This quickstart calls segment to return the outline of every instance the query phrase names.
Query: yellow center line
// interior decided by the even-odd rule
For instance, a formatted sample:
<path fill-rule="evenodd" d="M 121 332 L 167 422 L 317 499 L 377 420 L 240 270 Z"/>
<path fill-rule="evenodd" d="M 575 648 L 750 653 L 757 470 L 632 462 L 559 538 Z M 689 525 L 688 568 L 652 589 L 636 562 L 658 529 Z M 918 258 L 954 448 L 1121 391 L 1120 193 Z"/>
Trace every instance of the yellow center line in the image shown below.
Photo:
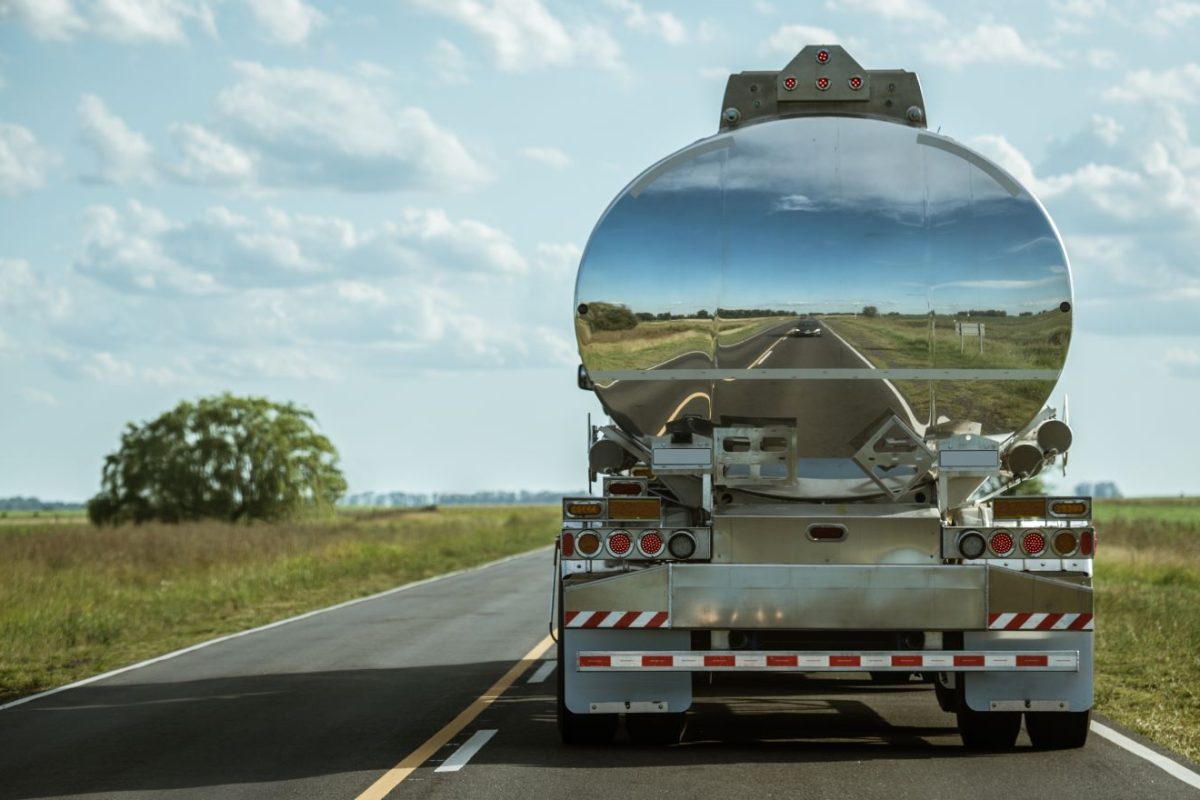
<path fill-rule="evenodd" d="M 665 434 L 667 425 L 676 419 L 686 405 L 696 398 L 701 397 L 708 398 L 708 394 L 702 391 L 698 391 L 689 395 L 682 401 L 679 404 L 660 429 L 656 435 L 661 436 Z"/>
<path fill-rule="evenodd" d="M 366 790 L 358 796 L 358 800 L 381 800 L 406 779 L 419 767 L 472 722 L 510 687 L 519 677 L 553 645 L 552 638 L 548 634 L 494 684 L 451 721 L 382 776 Z"/>

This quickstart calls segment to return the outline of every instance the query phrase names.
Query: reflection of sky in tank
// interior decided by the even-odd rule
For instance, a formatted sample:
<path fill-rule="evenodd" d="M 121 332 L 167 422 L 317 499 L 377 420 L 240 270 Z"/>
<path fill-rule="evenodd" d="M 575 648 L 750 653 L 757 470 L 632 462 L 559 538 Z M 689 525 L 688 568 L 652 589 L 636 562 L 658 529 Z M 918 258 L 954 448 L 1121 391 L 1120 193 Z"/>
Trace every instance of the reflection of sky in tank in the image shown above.
<path fill-rule="evenodd" d="M 819 117 L 748 128 L 735 135 L 729 147 L 678 162 L 643 188 L 639 195 L 627 194 L 610 210 L 590 242 L 578 288 L 579 300 L 625 303 L 636 311 L 690 313 L 702 308 L 772 308 L 804 313 L 849 312 L 873 304 L 882 313 L 954 313 L 972 309 L 1004 309 L 1010 314 L 1054 308 L 1071 294 L 1061 248 L 1042 212 L 1026 193 L 1012 198 L 991 176 L 958 155 L 917 143 L 915 131 L 894 124 Z"/>

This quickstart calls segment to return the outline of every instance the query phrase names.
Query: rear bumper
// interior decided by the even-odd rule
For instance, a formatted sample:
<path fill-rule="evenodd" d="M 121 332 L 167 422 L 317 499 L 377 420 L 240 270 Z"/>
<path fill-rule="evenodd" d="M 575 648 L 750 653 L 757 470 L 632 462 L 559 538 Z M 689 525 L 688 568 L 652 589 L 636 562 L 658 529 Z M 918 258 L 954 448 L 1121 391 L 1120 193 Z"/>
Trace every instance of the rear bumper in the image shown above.
<path fill-rule="evenodd" d="M 705 630 L 882 630 L 973 631 L 1000 630 L 1091 630 L 1092 588 L 1081 582 L 983 565 L 883 565 L 666 564 L 597 579 L 565 582 L 563 600 L 567 628 L 663 628 Z"/>
<path fill-rule="evenodd" d="M 760 652 L 746 651 L 718 653 L 707 651 L 580 651 L 575 659 L 578 672 L 858 672 L 866 671 L 901 672 L 925 671 L 954 672 L 1078 672 L 1080 663 L 1080 652 L 1067 650 L 1038 650 L 982 651 L 976 652 L 958 651 L 886 652 L 845 652 L 833 653 L 764 651 Z"/>

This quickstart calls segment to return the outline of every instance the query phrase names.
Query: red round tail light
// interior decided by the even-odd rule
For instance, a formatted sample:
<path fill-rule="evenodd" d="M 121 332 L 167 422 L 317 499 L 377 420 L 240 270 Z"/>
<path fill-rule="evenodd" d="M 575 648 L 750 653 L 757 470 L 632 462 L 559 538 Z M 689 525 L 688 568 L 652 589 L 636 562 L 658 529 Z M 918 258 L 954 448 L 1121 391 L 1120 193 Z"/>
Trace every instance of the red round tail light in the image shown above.
<path fill-rule="evenodd" d="M 784 79 L 783 83 L 784 87 L 787 91 L 792 91 L 796 89 L 797 85 L 797 80 L 794 76 L 789 76 Z"/>
<path fill-rule="evenodd" d="M 1044 536 L 1038 531 L 1028 531 L 1022 536 L 1021 543 L 1022 550 L 1029 556 L 1038 556 L 1046 549 L 1046 541 Z"/>
<path fill-rule="evenodd" d="M 863 86 L 863 81 L 862 77 L 856 75 L 849 78 L 848 82 L 849 86 L 852 90 L 856 91 L 860 90 Z"/>
<path fill-rule="evenodd" d="M 612 555 L 618 557 L 624 557 L 628 555 L 632 549 L 633 545 L 633 540 L 627 531 L 616 531 L 609 536 L 607 542 L 607 548 Z"/>
<path fill-rule="evenodd" d="M 1087 529 L 1082 532 L 1080 539 L 1079 550 L 1080 555 L 1085 556 L 1093 556 L 1095 549 L 1095 533 L 1093 529 Z"/>
<path fill-rule="evenodd" d="M 816 55 L 817 62 L 821 64 L 825 64 L 829 62 L 831 57 L 830 51 L 826 49 L 819 49 Z"/>
<path fill-rule="evenodd" d="M 816 88 L 821 91 L 825 91 L 829 89 L 830 85 L 830 79 L 825 76 L 821 76 L 816 79 Z"/>
<path fill-rule="evenodd" d="M 988 544 L 995 555 L 1003 557 L 1008 555 L 1014 550 L 1014 540 L 1009 532 L 1001 530 L 993 533 Z"/>
<path fill-rule="evenodd" d="M 664 542 L 662 537 L 658 531 L 651 530 L 641 534 L 638 545 L 642 555 L 648 557 L 655 557 L 662 553 L 664 546 Z"/>

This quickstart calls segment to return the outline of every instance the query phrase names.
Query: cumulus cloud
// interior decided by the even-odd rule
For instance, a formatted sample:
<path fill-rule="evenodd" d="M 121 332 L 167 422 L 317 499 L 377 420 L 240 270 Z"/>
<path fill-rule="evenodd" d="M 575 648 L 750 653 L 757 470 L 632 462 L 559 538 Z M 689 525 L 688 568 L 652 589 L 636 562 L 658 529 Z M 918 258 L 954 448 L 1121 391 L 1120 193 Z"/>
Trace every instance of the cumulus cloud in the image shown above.
<path fill-rule="evenodd" d="M 43 276 L 38 274 L 25 259 L 0 258 L 0 309 L 4 309 L 6 317 L 20 316 L 29 319 L 48 320 L 59 320 L 65 318 L 71 310 L 70 294 L 65 289 L 53 285 Z"/>
<path fill-rule="evenodd" d="M 210 35 L 215 35 L 216 27 L 212 4 L 206 0 L 99 0 L 80 4 L 72 0 L 3 0 L 0 4 L 0 16 L 11 16 L 17 19 L 37 38 L 64 41 L 88 36 L 120 42 L 148 42 L 171 43 L 187 40 L 187 25 L 195 25 Z"/>
<path fill-rule="evenodd" d="M 799 52 L 804 46 L 816 44 L 832 44 L 841 42 L 841 38 L 831 30 L 819 27 L 804 25 L 786 25 L 775 31 L 767 40 L 762 48 L 764 52 L 784 54 L 790 57 Z"/>
<path fill-rule="evenodd" d="M 205 184 L 244 185 L 254 182 L 256 169 L 254 159 L 251 154 L 204 127 L 196 124 L 181 123 L 172 127 L 172 136 L 182 156 L 181 161 L 171 167 L 172 175 L 186 182 Z"/>
<path fill-rule="evenodd" d="M 958 68 L 978 63 L 1028 65 L 1055 68 L 1061 67 L 1061 63 L 1040 48 L 1031 45 L 1023 40 L 1015 28 L 1004 24 L 984 23 L 969 32 L 948 37 L 923 48 L 924 55 L 929 61 L 953 68 Z"/>
<path fill-rule="evenodd" d="M 504 71 L 519 72 L 550 66 L 558 66 L 579 63 L 623 73 L 625 67 L 620 58 L 620 46 L 604 28 L 589 22 L 565 23 L 553 14 L 538 0 L 413 0 L 415 5 L 458 22 L 483 39 L 490 48 L 495 65 Z"/>
<path fill-rule="evenodd" d="M 831 0 L 825 4 L 828 10 L 866 14 L 887 20 L 940 25 L 946 22 L 945 16 L 923 0 Z"/>
<path fill-rule="evenodd" d="M 571 158 L 559 148 L 551 147 L 525 147 L 520 152 L 526 158 L 555 169 L 560 169 L 570 166 L 572 162 Z"/>
<path fill-rule="evenodd" d="M 0 196 L 13 197 L 39 188 L 44 184 L 48 171 L 60 161 L 58 155 L 41 145 L 32 131 L 22 126 L 10 123 L 0 122 Z"/>
<path fill-rule="evenodd" d="M 1141 69 L 1130 72 L 1121 83 L 1104 91 L 1101 96 L 1106 100 L 1125 103 L 1152 100 L 1174 103 L 1195 104 L 1200 97 L 1200 65 L 1193 63 L 1187 63 L 1180 66 L 1160 71 Z"/>
<path fill-rule="evenodd" d="M 608 5 L 614 9 L 623 13 L 626 26 L 632 30 L 654 36 L 669 44 L 681 44 L 688 39 L 686 26 L 674 15 L 668 12 L 658 12 L 648 11 L 639 3 L 632 0 L 608 0 Z"/>
<path fill-rule="evenodd" d="M 153 183 L 157 178 L 158 172 L 153 149 L 142 134 L 130 128 L 124 120 L 111 112 L 99 97 L 89 94 L 82 97 L 78 105 L 77 112 L 83 143 L 96 154 L 98 162 L 96 170 L 85 175 L 85 179 L 101 183 L 121 185 L 140 183 Z"/>
<path fill-rule="evenodd" d="M 305 43 L 313 31 L 327 21 L 325 15 L 312 6 L 300 0 L 251 0 L 250 8 L 257 21 L 268 38 L 278 43 L 286 45 L 300 45 Z"/>
<path fill-rule="evenodd" d="M 282 186 L 327 186 L 352 191 L 385 191 L 410 188 L 433 189 L 471 189 L 488 181 L 491 175 L 454 134 L 436 124 L 424 109 L 399 106 L 383 87 L 320 70 L 271 68 L 256 63 L 238 62 L 239 82 L 219 93 L 218 104 L 223 124 L 238 147 L 259 153 L 259 176 L 264 184 Z"/>
<path fill-rule="evenodd" d="M 466 83 L 466 58 L 460 49 L 452 43 L 444 39 L 438 39 L 428 59 L 441 83 L 452 84 Z"/>
<path fill-rule="evenodd" d="M 1192 349 L 1176 348 L 1169 348 L 1166 353 L 1163 362 L 1169 372 L 1178 377 L 1200 379 L 1200 351 Z"/>

